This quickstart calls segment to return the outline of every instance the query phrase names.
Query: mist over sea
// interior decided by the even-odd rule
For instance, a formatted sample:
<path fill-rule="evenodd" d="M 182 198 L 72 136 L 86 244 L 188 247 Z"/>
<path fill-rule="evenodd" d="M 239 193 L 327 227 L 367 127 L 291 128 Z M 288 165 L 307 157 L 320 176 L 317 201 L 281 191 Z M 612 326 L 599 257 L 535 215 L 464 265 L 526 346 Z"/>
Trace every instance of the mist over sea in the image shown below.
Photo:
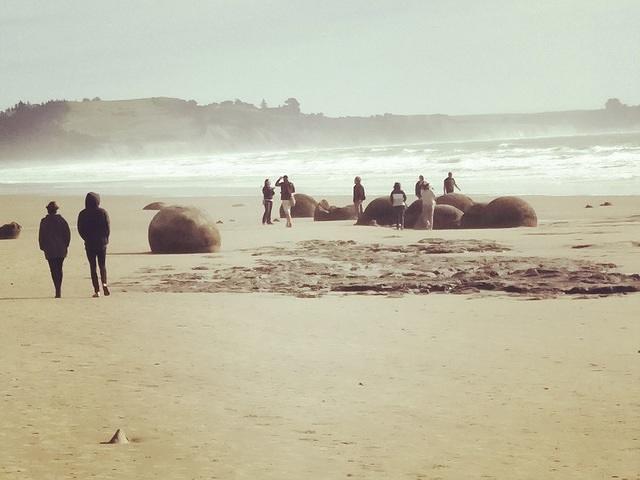
<path fill-rule="evenodd" d="M 369 197 L 388 193 L 395 181 L 401 182 L 407 193 L 411 193 L 418 174 L 423 174 L 434 186 L 437 193 L 442 191 L 442 182 L 448 171 L 452 171 L 463 192 L 471 194 L 508 195 L 623 195 L 640 193 L 640 133 L 569 136 L 563 137 L 393 145 L 288 151 L 278 151 L 146 159 L 113 159 L 64 162 L 0 162 L 0 193 L 81 194 L 91 190 L 109 195 L 202 196 L 258 195 L 265 177 L 275 181 L 281 174 L 288 174 L 298 191 L 316 196 L 350 195 L 354 175 L 361 175 Z"/>

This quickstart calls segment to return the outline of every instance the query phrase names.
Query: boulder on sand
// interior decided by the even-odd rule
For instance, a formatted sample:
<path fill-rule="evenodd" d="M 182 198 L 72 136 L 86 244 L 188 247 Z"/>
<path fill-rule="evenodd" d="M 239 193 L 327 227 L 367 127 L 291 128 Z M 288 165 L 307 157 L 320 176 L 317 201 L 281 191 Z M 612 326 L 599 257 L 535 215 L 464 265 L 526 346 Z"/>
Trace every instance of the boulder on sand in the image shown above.
<path fill-rule="evenodd" d="M 537 216 L 534 209 L 525 201 L 517 197 L 508 196 L 504 197 L 499 197 L 486 204 L 475 204 L 466 211 L 462 219 L 462 228 L 501 228 L 526 227 L 533 227 L 537 226 Z"/>
<path fill-rule="evenodd" d="M 0 226 L 0 239 L 17 239 L 21 232 L 22 227 L 16 222 L 11 222 L 11 223 Z"/>
<path fill-rule="evenodd" d="M 318 203 L 315 199 L 305 194 L 295 193 L 295 204 L 291 210 L 291 214 L 293 218 L 314 217 L 315 210 Z M 280 207 L 279 214 L 281 218 L 285 218 L 284 208 Z"/>
<path fill-rule="evenodd" d="M 449 193 L 440 196 L 436 198 L 436 203 L 439 205 L 448 205 L 452 206 L 456 208 L 464 213 L 475 203 L 471 198 L 465 195 L 458 193 Z"/>
<path fill-rule="evenodd" d="M 353 220 L 357 217 L 354 205 L 349 205 L 342 207 L 330 206 L 327 200 L 323 200 L 317 204 L 314 214 L 314 221 L 330 221 L 349 220 Z"/>
<path fill-rule="evenodd" d="M 154 216 L 149 225 L 148 236 L 150 246 L 153 253 L 206 253 L 219 251 L 221 244 L 220 234 L 213 221 L 197 208 L 191 207 L 171 206 L 162 209 Z"/>
<path fill-rule="evenodd" d="M 393 225 L 395 222 L 395 218 L 393 208 L 390 200 L 388 196 L 384 197 L 379 197 L 371 201 L 366 207 L 363 214 L 357 223 L 359 225 L 371 225 L 374 220 L 377 225 L 385 226 L 383 225 Z"/>
<path fill-rule="evenodd" d="M 163 202 L 152 202 L 144 207 L 143 210 L 160 210 L 166 207 L 166 204 Z"/>
<path fill-rule="evenodd" d="M 434 209 L 433 229 L 455 229 L 460 228 L 461 219 L 463 215 L 462 211 L 450 205 L 438 205 L 437 203 Z M 416 200 L 408 207 L 405 213 L 405 228 L 420 228 L 421 223 L 422 207 L 423 205 L 421 200 Z"/>

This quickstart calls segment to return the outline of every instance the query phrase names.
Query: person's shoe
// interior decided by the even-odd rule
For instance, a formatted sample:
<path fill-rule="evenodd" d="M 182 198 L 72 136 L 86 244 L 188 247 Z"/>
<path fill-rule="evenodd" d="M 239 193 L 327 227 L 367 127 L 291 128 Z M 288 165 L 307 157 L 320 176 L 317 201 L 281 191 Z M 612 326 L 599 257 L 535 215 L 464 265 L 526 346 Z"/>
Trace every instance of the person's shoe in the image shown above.
<path fill-rule="evenodd" d="M 56 299 L 61 298 L 61 294 L 60 293 L 56 293 L 55 296 Z"/>
<path fill-rule="evenodd" d="M 110 295 L 110 291 L 107 285 L 105 284 L 103 284 L 103 291 L 105 296 L 109 296 Z"/>
<path fill-rule="evenodd" d="M 99 298 L 100 296 L 100 292 L 95 292 L 92 297 L 95 298 Z"/>

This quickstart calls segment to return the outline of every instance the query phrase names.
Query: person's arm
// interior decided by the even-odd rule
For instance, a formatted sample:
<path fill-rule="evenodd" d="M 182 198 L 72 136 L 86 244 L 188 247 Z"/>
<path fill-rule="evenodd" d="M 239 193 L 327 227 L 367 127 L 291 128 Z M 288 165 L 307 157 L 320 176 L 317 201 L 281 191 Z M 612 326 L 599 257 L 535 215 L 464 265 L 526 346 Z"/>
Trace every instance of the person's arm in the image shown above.
<path fill-rule="evenodd" d="M 63 226 L 63 234 L 64 244 L 68 247 L 70 243 L 71 235 L 70 229 L 68 224 L 64 218 L 62 218 Z"/>
<path fill-rule="evenodd" d="M 107 213 L 105 209 L 104 213 L 105 229 L 105 235 L 107 239 L 109 238 L 110 234 L 110 221 L 108 213 Z"/>
<path fill-rule="evenodd" d="M 86 236 L 85 227 L 83 219 L 83 215 L 81 211 L 78 216 L 77 223 L 77 229 L 80 236 L 83 240 L 86 240 Z"/>
<path fill-rule="evenodd" d="M 460 187 L 459 187 L 455 181 L 454 179 L 454 187 L 458 189 L 458 191 L 461 191 Z"/>
<path fill-rule="evenodd" d="M 446 181 L 443 185 L 443 195 L 446 195 L 447 194 L 446 187 Z"/>
<path fill-rule="evenodd" d="M 405 203 L 407 201 L 407 197 L 404 191 L 402 191 L 403 199 Z"/>
<path fill-rule="evenodd" d="M 282 177 L 280 177 L 276 180 L 275 185 L 276 186 L 280 186 L 282 184 L 281 180 L 282 182 Z"/>
<path fill-rule="evenodd" d="M 393 196 L 394 192 L 392 191 L 389 197 L 391 203 L 393 204 Z"/>
<path fill-rule="evenodd" d="M 361 197 L 361 201 L 362 201 L 366 200 L 366 196 L 364 187 L 362 185 L 361 189 L 362 187 L 361 193 L 362 193 Z"/>
<path fill-rule="evenodd" d="M 357 185 L 354 185 L 353 190 L 353 203 L 354 203 L 358 200 L 357 189 Z"/>
<path fill-rule="evenodd" d="M 291 194 L 295 193 L 296 189 L 295 191 L 295 185 L 291 182 L 289 182 L 291 187 L 290 188 L 290 192 Z"/>
<path fill-rule="evenodd" d="M 44 242 L 45 234 L 43 226 L 44 226 L 44 219 L 40 221 L 39 234 L 39 246 L 40 250 L 44 251 Z"/>

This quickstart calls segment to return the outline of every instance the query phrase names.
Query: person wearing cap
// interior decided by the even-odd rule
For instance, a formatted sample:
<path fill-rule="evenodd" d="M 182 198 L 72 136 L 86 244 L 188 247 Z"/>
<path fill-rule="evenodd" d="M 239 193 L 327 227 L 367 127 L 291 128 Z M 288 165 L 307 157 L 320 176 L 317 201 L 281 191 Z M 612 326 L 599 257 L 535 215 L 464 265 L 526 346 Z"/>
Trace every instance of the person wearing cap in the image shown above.
<path fill-rule="evenodd" d="M 111 294 L 107 283 L 106 256 L 107 246 L 109 241 L 110 229 L 110 221 L 107 212 L 102 208 L 100 208 L 100 196 L 96 193 L 90 192 L 86 195 L 85 202 L 85 208 L 79 213 L 77 224 L 79 234 L 84 241 L 87 258 L 89 262 L 92 282 L 94 289 L 94 293 L 93 297 L 100 297 L 100 285 L 98 281 L 98 277 L 96 263 L 100 271 L 100 279 L 104 295 L 107 296 Z"/>
<path fill-rule="evenodd" d="M 63 277 L 63 262 L 67 255 L 69 245 L 71 236 L 68 224 L 64 218 L 56 212 L 59 208 L 55 201 L 51 201 L 46 206 L 48 214 L 41 220 L 39 230 L 39 247 L 43 251 L 48 262 L 55 290 L 55 298 L 61 298 L 61 289 Z"/>

